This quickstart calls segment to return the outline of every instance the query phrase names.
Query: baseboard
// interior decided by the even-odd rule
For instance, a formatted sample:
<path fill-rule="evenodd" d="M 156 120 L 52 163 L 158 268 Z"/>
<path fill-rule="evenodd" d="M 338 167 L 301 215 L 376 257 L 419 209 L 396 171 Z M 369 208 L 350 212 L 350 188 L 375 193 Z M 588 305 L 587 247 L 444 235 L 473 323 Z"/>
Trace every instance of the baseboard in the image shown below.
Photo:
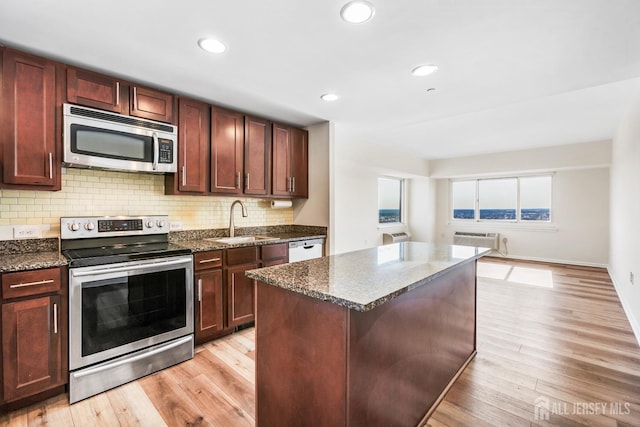
<path fill-rule="evenodd" d="M 640 323 L 631 310 L 628 305 L 626 301 L 619 290 L 620 289 L 614 276 L 610 268 L 607 268 L 610 277 L 613 283 L 615 289 L 624 311 L 630 324 L 639 346 L 640 346 Z"/>
<path fill-rule="evenodd" d="M 490 256 L 498 258 L 511 259 L 518 260 L 550 263 L 572 265 L 588 267 L 608 268 L 607 264 L 585 262 L 569 260 L 555 259 L 550 258 L 528 257 L 522 256 L 506 255 L 493 251 Z"/>

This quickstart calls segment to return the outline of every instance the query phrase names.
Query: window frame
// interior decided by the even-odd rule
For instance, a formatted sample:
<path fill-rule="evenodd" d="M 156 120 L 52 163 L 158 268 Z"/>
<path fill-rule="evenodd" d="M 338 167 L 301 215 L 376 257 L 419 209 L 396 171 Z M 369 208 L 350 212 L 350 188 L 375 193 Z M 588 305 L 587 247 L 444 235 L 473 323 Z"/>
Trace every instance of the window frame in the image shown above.
<path fill-rule="evenodd" d="M 401 177 L 385 175 L 379 175 L 377 181 L 377 193 L 378 197 L 377 204 L 377 220 L 378 228 L 382 228 L 404 226 L 406 223 L 406 179 Z M 379 211 L 380 211 L 380 179 L 394 180 L 399 182 L 400 186 L 400 222 L 387 222 L 381 223 Z"/>
<path fill-rule="evenodd" d="M 461 224 L 470 224 L 474 223 L 491 224 L 516 224 L 519 226 L 526 226 L 541 227 L 554 225 L 554 219 L 553 198 L 555 182 L 555 173 L 545 173 L 543 174 L 528 174 L 513 176 L 497 176 L 477 178 L 471 178 L 449 179 L 449 221 Z M 516 179 L 516 220 L 492 219 L 480 219 L 480 194 L 479 189 L 480 185 L 480 181 L 487 181 L 497 179 Z M 538 177 L 548 177 L 551 181 L 549 191 L 549 221 L 535 220 L 522 220 L 521 215 L 521 185 L 520 180 L 527 178 L 535 178 Z M 454 218 L 453 193 L 453 184 L 456 182 L 475 182 L 475 188 L 474 219 Z"/>

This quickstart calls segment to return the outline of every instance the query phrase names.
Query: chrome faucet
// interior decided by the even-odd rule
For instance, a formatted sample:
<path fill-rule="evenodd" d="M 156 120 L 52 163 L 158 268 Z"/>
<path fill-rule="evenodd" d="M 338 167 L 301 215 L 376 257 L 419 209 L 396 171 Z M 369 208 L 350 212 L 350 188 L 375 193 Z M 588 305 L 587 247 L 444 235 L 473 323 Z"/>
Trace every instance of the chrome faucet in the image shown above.
<path fill-rule="evenodd" d="M 235 205 L 239 203 L 241 205 L 242 209 L 242 215 L 243 217 L 247 217 L 248 215 L 246 207 L 242 201 L 240 200 L 235 200 L 232 204 L 230 210 L 229 236 L 230 237 L 234 237 L 235 233 L 234 220 L 233 212 L 234 208 Z"/>

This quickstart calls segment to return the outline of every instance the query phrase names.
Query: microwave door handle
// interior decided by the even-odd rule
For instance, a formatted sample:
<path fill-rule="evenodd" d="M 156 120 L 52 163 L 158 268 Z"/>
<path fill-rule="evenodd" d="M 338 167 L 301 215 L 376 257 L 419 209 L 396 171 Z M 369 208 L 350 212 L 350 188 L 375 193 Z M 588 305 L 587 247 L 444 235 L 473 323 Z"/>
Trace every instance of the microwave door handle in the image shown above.
<path fill-rule="evenodd" d="M 152 167 L 154 171 L 157 170 L 158 162 L 159 150 L 158 141 L 158 137 L 156 132 L 153 132 L 152 136 L 153 140 L 153 147 L 152 145 L 153 153 L 153 163 Z"/>

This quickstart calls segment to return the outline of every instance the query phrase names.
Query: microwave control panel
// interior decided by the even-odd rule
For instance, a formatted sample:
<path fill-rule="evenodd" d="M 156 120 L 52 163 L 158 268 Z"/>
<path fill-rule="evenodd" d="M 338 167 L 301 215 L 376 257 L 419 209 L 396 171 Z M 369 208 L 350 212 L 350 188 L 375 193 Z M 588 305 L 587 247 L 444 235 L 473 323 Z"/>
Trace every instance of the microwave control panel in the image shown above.
<path fill-rule="evenodd" d="M 159 156 L 158 163 L 165 163 L 169 164 L 173 163 L 173 144 L 172 140 L 159 138 L 158 140 Z"/>

